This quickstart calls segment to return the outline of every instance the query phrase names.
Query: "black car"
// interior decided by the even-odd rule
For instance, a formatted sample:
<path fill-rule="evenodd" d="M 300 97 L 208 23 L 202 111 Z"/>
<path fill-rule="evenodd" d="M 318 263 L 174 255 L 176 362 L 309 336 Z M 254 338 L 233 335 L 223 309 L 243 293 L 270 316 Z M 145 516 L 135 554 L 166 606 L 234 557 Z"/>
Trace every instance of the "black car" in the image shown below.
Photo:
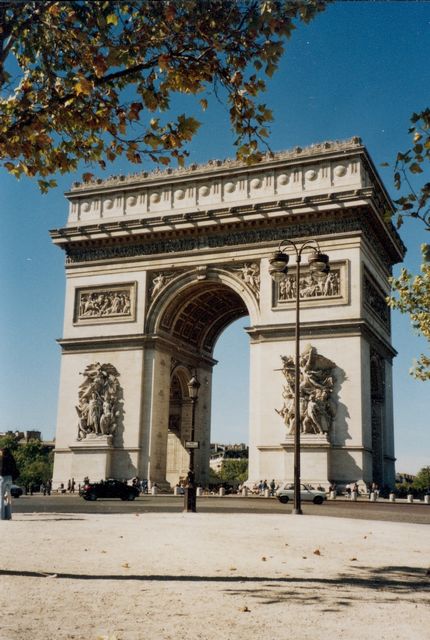
<path fill-rule="evenodd" d="M 86 500 L 94 501 L 100 498 L 119 498 L 123 500 L 134 500 L 139 494 L 139 490 L 135 487 L 114 479 L 109 479 L 96 483 L 88 483 L 83 486 L 80 491 L 80 495 Z"/>
<path fill-rule="evenodd" d="M 18 498 L 23 495 L 23 490 L 20 486 L 13 484 L 11 486 L 10 492 L 12 497 L 17 498 Z"/>

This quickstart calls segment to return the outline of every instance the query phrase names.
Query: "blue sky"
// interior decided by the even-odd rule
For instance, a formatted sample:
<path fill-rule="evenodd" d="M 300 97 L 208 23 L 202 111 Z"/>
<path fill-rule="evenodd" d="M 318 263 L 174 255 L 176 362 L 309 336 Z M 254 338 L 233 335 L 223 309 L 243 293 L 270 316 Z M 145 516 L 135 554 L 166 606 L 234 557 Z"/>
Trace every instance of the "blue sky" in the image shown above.
<path fill-rule="evenodd" d="M 391 169 L 379 167 L 382 162 L 394 160 L 397 152 L 409 147 L 408 126 L 411 113 L 430 105 L 426 91 L 430 78 L 430 4 L 425 2 L 344 2 L 331 5 L 309 25 L 298 28 L 289 43 L 280 68 L 271 80 L 264 100 L 274 111 L 275 121 L 271 127 L 270 145 L 274 151 L 357 135 L 363 139 L 391 195 L 395 197 Z M 35 183 L 25 178 L 18 182 L 4 171 L 0 171 L 0 189 L 2 206 L 0 244 L 0 291 L 2 303 L 0 310 L 0 430 L 38 428 L 49 438 L 55 433 L 60 352 L 55 340 L 62 334 L 64 291 L 64 255 L 50 243 L 48 229 L 64 225 L 68 209 L 63 194 L 80 175 L 60 177 L 59 187 L 42 196 Z M 430 401 L 429 384 L 416 381 L 407 374 L 414 356 L 429 347 L 412 333 L 408 318 L 395 313 L 393 317 L 393 343 L 399 354 L 394 363 L 394 399 L 397 469 L 411 473 L 430 463 L 429 428 Z M 212 440 L 220 442 L 247 441 L 248 397 L 248 338 L 242 328 L 247 322 L 242 320 L 227 329 L 217 343 L 215 354 L 220 363 L 215 367 Z M 190 162 L 204 162 L 210 159 L 232 157 L 234 152 L 226 107 L 213 100 L 204 115 L 192 100 L 182 98 L 174 103 L 176 110 L 190 109 L 204 124 L 190 147 Z M 404 224 L 401 234 L 408 249 L 405 265 L 416 270 L 419 264 L 419 244 L 429 240 L 418 222 Z M 104 174 L 137 171 L 123 162 Z"/>

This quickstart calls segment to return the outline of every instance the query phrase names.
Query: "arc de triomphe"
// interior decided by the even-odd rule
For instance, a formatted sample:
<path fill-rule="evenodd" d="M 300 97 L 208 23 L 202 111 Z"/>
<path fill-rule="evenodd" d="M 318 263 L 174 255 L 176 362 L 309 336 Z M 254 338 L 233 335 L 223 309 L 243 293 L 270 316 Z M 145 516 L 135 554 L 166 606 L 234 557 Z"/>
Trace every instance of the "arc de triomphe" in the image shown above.
<path fill-rule="evenodd" d="M 144 477 L 160 486 L 173 485 L 187 473 L 191 415 L 187 384 L 194 371 L 202 384 L 196 409 L 196 439 L 201 446 L 195 453 L 196 479 L 204 485 L 208 482 L 213 348 L 221 332 L 235 319 L 249 315 L 250 368 L 249 483 L 266 478 L 284 482 L 293 478 L 293 410 L 291 373 L 293 365 L 295 300 L 294 265 L 285 282 L 276 285 L 270 277 L 268 260 L 282 238 L 300 241 L 313 237 L 330 257 L 330 275 L 314 275 L 304 266 L 300 286 L 302 339 L 301 346 L 302 480 L 322 484 L 356 481 L 394 483 L 394 459 L 391 370 L 394 351 L 391 345 L 389 311 L 385 303 L 391 266 L 401 260 L 405 249 L 385 214 L 393 206 L 366 150 L 358 138 L 279 153 L 252 167 L 225 160 L 177 170 L 114 177 L 73 186 L 67 197 L 71 201 L 67 226 L 51 231 L 52 241 L 66 252 L 66 293 L 62 359 L 53 484 L 84 479 Z"/>

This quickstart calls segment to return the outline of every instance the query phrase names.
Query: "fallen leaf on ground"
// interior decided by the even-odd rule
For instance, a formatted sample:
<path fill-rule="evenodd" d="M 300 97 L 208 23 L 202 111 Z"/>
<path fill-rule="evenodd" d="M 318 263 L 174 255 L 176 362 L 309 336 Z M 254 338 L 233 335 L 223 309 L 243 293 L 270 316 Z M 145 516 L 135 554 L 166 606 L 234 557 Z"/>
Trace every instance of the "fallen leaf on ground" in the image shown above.
<path fill-rule="evenodd" d="M 321 553 L 319 549 L 315 549 L 317 550 L 314 550 L 313 554 L 316 555 L 320 556 L 321 554 Z"/>
<path fill-rule="evenodd" d="M 235 567 L 230 567 L 230 571 L 235 571 L 238 569 Z"/>
<path fill-rule="evenodd" d="M 354 557 L 349 560 L 351 561 L 357 561 L 357 559 L 358 558 Z"/>
<path fill-rule="evenodd" d="M 126 562 L 121 565 L 121 566 L 125 568 L 130 568 L 130 566 L 128 562 Z"/>
<path fill-rule="evenodd" d="M 246 606 L 245 606 L 241 608 L 240 611 L 245 612 L 250 612 L 249 608 Z"/>
<path fill-rule="evenodd" d="M 264 555 L 261 559 L 262 561 L 266 561 L 267 559 Z"/>

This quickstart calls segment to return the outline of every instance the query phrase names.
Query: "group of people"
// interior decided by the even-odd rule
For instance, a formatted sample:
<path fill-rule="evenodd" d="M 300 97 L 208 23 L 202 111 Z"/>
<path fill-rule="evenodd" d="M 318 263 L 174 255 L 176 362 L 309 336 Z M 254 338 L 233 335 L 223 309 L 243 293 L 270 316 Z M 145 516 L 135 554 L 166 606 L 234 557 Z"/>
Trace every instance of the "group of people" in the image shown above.
<path fill-rule="evenodd" d="M 362 492 L 357 482 L 352 482 L 345 485 L 345 494 L 347 497 L 351 497 L 351 493 L 355 493 L 358 497 Z M 373 482 L 366 485 L 367 493 L 370 500 L 371 494 L 375 494 L 377 499 L 380 494 L 380 488 L 377 482 Z M 337 487 L 335 483 L 332 483 L 329 487 L 329 492 L 337 492 Z"/>
<path fill-rule="evenodd" d="M 131 484 L 136 488 L 142 493 L 148 493 L 148 482 L 146 479 L 142 479 L 142 480 L 137 477 L 135 477 L 134 479 L 133 477 Z"/>
<path fill-rule="evenodd" d="M 258 495 L 264 495 L 267 489 L 270 493 L 270 495 L 274 496 L 279 487 L 273 478 L 269 484 L 266 480 L 260 480 L 260 482 L 253 485 L 251 492 Z"/>
<path fill-rule="evenodd" d="M 52 480 L 49 479 L 49 480 L 43 483 L 43 481 L 39 486 L 39 491 L 44 495 L 51 495 L 52 487 Z M 33 495 L 34 492 L 37 491 L 37 485 L 34 483 L 30 481 L 27 485 L 26 483 L 25 490 L 26 494 Z"/>

